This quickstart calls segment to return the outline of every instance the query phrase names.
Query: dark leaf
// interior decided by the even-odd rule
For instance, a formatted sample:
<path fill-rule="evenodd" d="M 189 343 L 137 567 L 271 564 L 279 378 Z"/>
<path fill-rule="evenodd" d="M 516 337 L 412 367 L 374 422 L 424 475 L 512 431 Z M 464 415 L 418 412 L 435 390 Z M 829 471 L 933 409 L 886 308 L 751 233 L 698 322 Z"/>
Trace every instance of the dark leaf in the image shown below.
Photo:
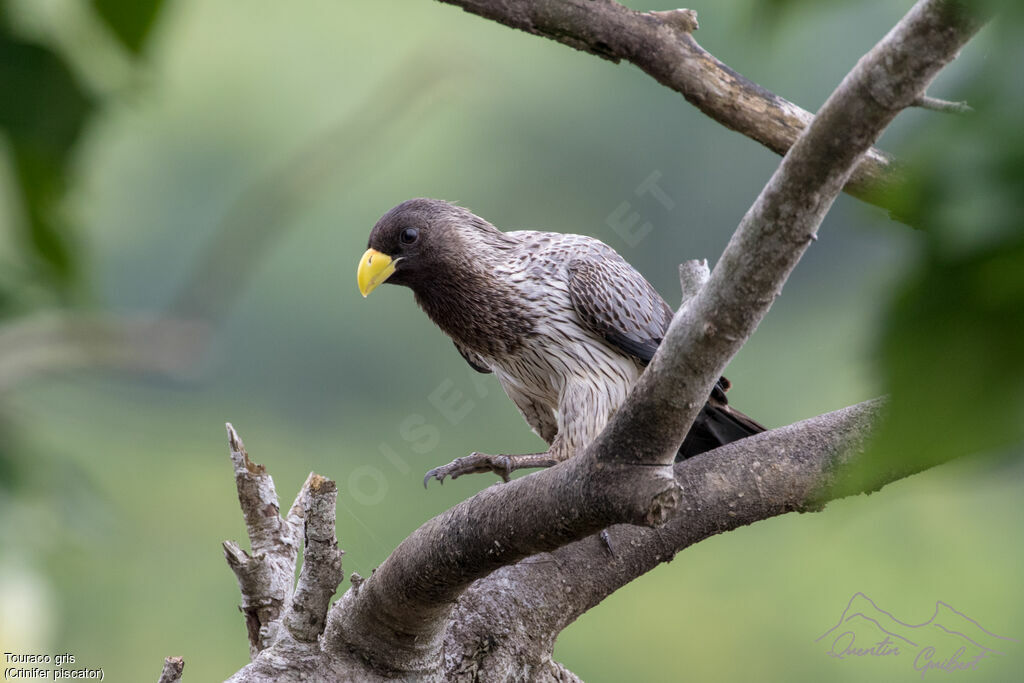
<path fill-rule="evenodd" d="M 135 53 L 141 52 L 163 4 L 163 0 L 92 0 L 92 4 L 100 17 L 127 48 Z"/>
<path fill-rule="evenodd" d="M 69 155 L 92 109 L 92 102 L 59 56 L 47 48 L 20 40 L 0 30 L 0 89 L 5 95 L 4 104 L 0 109 L 0 127 L 8 137 L 26 219 L 23 243 L 46 272 L 42 275 L 65 292 L 74 278 L 74 260 L 68 245 L 66 231 L 58 223 L 55 207 L 63 193 Z"/>
<path fill-rule="evenodd" d="M 890 419 L 879 444 L 892 456 L 916 459 L 939 459 L 1004 447 L 1024 439 L 1024 353 L 1020 352 L 1024 333 L 1024 237 L 1018 236 L 1013 244 L 998 244 L 978 254 L 950 259 L 932 256 L 904 289 L 890 311 L 884 347 L 883 367 L 892 393 Z"/>
<path fill-rule="evenodd" d="M 57 54 L 42 46 L 22 41 L 0 30 L 0 88 L 4 94 L 4 101 L 0 111 L 0 125 L 18 144 L 35 149 L 35 154 L 59 160 L 63 158 L 77 138 L 92 104 L 64 62 Z"/>
<path fill-rule="evenodd" d="M 921 229 L 919 265 L 898 288 L 886 315 L 881 344 L 881 368 L 891 399 L 890 413 L 868 458 L 875 470 L 911 465 L 915 468 L 961 455 L 992 451 L 1019 455 L 1024 438 L 1024 191 L 1024 139 L 1019 130 L 1024 107 L 1024 78 L 1019 70 L 985 68 L 974 75 L 952 99 L 967 99 L 977 112 L 967 116 L 934 115 L 915 136 L 916 142 L 899 155 L 910 161 L 910 179 L 900 195 L 900 213 Z M 1001 15 L 986 64 L 1018 63 L 1022 52 L 1019 36 L 1024 16 L 1019 10 Z"/>

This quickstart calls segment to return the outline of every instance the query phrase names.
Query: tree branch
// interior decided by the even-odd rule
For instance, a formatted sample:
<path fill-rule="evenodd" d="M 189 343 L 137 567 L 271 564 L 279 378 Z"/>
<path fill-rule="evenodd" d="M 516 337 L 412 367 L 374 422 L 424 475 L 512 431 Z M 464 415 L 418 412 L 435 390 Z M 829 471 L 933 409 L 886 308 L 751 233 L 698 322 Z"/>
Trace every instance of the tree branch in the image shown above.
<path fill-rule="evenodd" d="M 663 85 L 683 95 L 685 99 L 715 121 L 756 141 L 778 154 L 784 155 L 814 118 L 810 112 L 754 83 L 721 62 L 698 44 L 690 33 L 696 29 L 696 13 L 691 10 L 642 13 L 607 0 L 439 0 L 474 14 L 532 34 L 545 37 L 614 62 L 625 60 L 638 67 Z M 893 208 L 886 198 L 887 192 L 902 181 L 901 171 L 892 157 L 877 149 L 869 149 L 844 188 L 847 193 L 888 210 Z"/>
<path fill-rule="evenodd" d="M 164 664 L 158 683 L 178 683 L 181 679 L 184 666 L 184 661 L 182 657 L 166 657 Z"/>
<path fill-rule="evenodd" d="M 698 294 L 710 278 L 710 271 L 706 259 L 702 260 L 690 260 L 685 262 L 679 266 L 679 275 L 682 293 L 680 307 L 681 309 L 688 304 L 690 300 Z"/>
<path fill-rule="evenodd" d="M 238 494 L 253 552 L 247 553 L 231 540 L 224 543 L 225 556 L 238 580 L 243 600 L 240 609 L 246 617 L 251 659 L 260 665 L 242 668 L 231 680 L 268 680 L 273 681 L 308 680 L 314 671 L 325 667 L 319 642 L 330 600 L 342 579 L 341 556 L 335 528 L 336 483 L 317 474 L 310 473 L 286 516 L 282 519 L 273 480 L 263 466 L 252 462 L 238 434 L 229 422 L 227 429 Z M 301 527 L 304 540 L 303 561 L 296 586 L 295 577 L 299 531 Z"/>
<path fill-rule="evenodd" d="M 974 109 L 964 101 L 950 101 L 923 95 L 914 102 L 914 106 L 921 108 L 944 113 L 963 114 L 973 113 Z"/>
<path fill-rule="evenodd" d="M 294 596 L 283 621 L 293 637 L 300 642 L 314 643 L 323 631 L 329 602 L 343 578 L 341 557 L 343 553 L 338 546 L 335 524 L 335 508 L 338 488 L 334 482 L 316 474 L 311 474 L 304 488 L 304 542 L 303 561 Z"/>
<path fill-rule="evenodd" d="M 250 656 L 254 657 L 274 641 L 282 612 L 292 596 L 301 522 L 312 474 L 303 487 L 286 518 L 282 519 L 277 495 L 272 479 L 263 466 L 251 461 L 239 436 L 229 422 L 226 426 L 240 505 L 242 509 L 252 552 L 247 554 L 235 541 L 224 541 L 223 546 L 226 561 L 237 577 L 242 598 L 240 609 L 245 616 L 250 646 Z"/>
<path fill-rule="evenodd" d="M 838 490 L 833 485 L 861 458 L 865 442 L 882 409 L 882 400 L 873 400 L 745 439 L 675 464 L 674 473 L 684 492 L 679 514 L 660 530 L 621 525 L 608 529 L 611 549 L 595 535 L 543 555 L 533 557 L 495 572 L 476 583 L 460 597 L 445 638 L 446 665 L 453 668 L 475 660 L 484 679 L 512 670 L 522 671 L 548 663 L 557 634 L 613 592 L 676 555 L 680 551 L 708 537 L 792 511 L 819 511 L 827 500 L 854 493 L 848 489 Z M 913 473 L 895 468 L 863 483 L 862 491 L 870 491 Z M 473 646 L 487 636 L 494 642 L 482 657 Z M 517 633 L 533 634 L 530 638 L 514 638 Z M 445 673 L 450 677 L 456 672 L 450 667 Z"/>
<path fill-rule="evenodd" d="M 552 550 L 615 523 L 650 525 L 663 523 L 678 500 L 678 488 L 668 468 L 606 466 L 589 457 L 576 457 L 549 470 L 486 489 L 423 525 L 404 540 L 373 574 L 344 595 L 332 608 L 325 633 L 325 646 L 336 652 L 356 652 L 384 674 L 399 677 L 422 677 L 436 669 L 444 627 L 453 601 L 475 580 L 530 555 Z"/>
<path fill-rule="evenodd" d="M 982 24 L 973 13 L 954 0 L 921 0 L 852 70 L 824 104 L 813 122 L 790 150 L 739 225 L 706 284 L 674 318 L 664 340 L 624 406 L 620 409 L 593 445 L 602 460 L 630 459 L 636 462 L 668 465 L 725 366 L 757 328 L 809 244 L 815 239 L 818 227 L 857 163 L 898 113 L 916 101 L 943 66 L 950 61 Z"/>

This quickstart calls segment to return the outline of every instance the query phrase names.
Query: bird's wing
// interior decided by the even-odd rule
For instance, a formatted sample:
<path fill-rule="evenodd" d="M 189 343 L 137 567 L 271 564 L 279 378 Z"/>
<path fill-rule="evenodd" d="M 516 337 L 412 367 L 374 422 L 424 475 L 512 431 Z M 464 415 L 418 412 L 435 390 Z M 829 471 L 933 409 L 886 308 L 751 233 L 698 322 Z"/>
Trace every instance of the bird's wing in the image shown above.
<path fill-rule="evenodd" d="M 645 278 L 630 265 L 614 254 L 594 254 L 575 259 L 568 266 L 568 290 L 573 307 L 583 324 L 617 348 L 646 365 L 652 358 L 668 327 L 673 315 L 672 310 Z"/>
<path fill-rule="evenodd" d="M 491 368 L 488 366 L 480 356 L 459 344 L 458 342 L 453 340 L 456 348 L 462 356 L 473 369 L 480 373 L 488 374 L 492 372 Z"/>
<path fill-rule="evenodd" d="M 673 313 L 654 288 L 634 269 L 617 255 L 596 255 L 578 258 L 569 264 L 569 294 L 576 313 L 584 324 L 611 344 L 645 364 L 649 363 L 669 326 Z M 726 393 L 731 383 L 722 376 L 713 388 L 710 396 L 683 443 L 677 457 L 681 459 L 765 430 L 763 426 L 728 405 Z"/>

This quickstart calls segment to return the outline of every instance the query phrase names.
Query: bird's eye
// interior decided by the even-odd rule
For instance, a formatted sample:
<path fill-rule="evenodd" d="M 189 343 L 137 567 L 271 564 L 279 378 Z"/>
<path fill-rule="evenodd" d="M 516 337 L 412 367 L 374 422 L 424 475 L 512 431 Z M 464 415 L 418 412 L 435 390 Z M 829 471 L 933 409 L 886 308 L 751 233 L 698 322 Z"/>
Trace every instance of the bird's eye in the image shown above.
<path fill-rule="evenodd" d="M 407 245 L 412 244 L 418 240 L 419 232 L 417 228 L 405 228 L 400 234 L 400 242 Z"/>

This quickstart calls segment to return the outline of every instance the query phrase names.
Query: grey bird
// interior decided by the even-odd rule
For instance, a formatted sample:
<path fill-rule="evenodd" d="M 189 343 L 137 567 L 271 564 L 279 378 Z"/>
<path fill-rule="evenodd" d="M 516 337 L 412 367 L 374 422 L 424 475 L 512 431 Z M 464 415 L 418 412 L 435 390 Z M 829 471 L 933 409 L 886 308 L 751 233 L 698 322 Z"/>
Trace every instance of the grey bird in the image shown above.
<path fill-rule="evenodd" d="M 506 480 L 511 472 L 519 468 L 552 466 L 578 453 L 594 440 L 623 402 L 653 356 L 670 324 L 674 313 L 650 283 L 612 248 L 591 236 L 527 231 L 503 232 L 466 209 L 441 200 L 419 198 L 406 201 L 389 210 L 373 228 L 356 276 L 364 297 L 384 282 L 406 286 L 432 321 L 453 340 L 458 351 L 477 372 L 493 373 L 530 426 L 550 446 L 545 453 L 510 455 L 471 454 L 428 472 L 423 482 L 491 470 Z M 763 426 L 727 404 L 725 393 L 730 383 L 723 377 L 717 384 L 679 450 L 679 460 L 765 430 Z"/>

